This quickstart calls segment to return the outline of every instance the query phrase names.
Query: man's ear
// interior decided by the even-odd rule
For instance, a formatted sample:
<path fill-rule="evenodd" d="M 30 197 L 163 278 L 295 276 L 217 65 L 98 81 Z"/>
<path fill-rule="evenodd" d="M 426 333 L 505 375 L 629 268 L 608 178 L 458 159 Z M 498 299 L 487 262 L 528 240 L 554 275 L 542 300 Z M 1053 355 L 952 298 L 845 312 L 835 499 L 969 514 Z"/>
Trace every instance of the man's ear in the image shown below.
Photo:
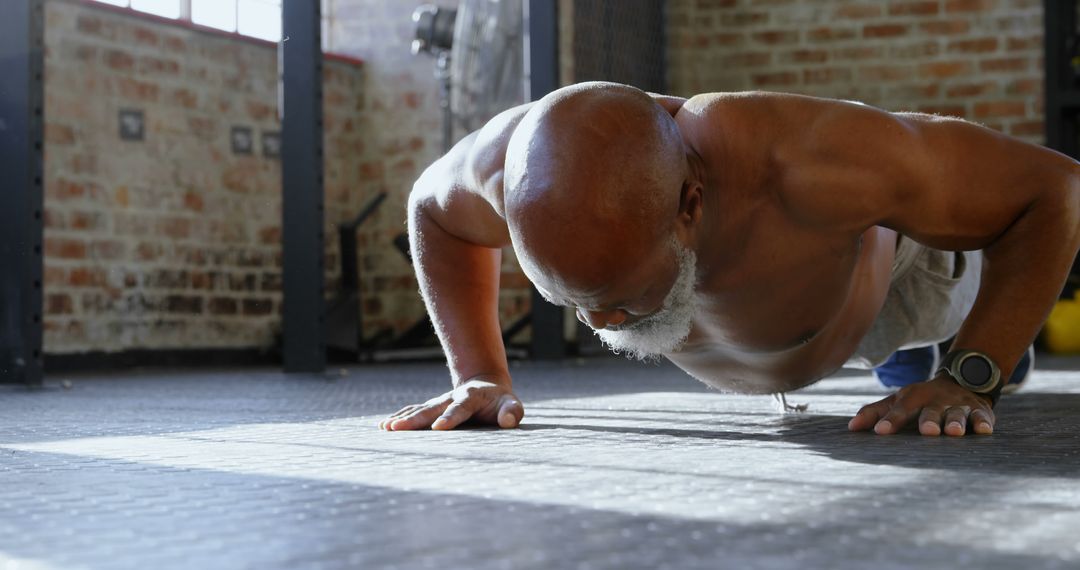
<path fill-rule="evenodd" d="M 678 218 L 679 223 L 689 227 L 696 226 L 702 215 L 704 194 L 702 184 L 699 182 L 687 180 L 681 189 Z"/>

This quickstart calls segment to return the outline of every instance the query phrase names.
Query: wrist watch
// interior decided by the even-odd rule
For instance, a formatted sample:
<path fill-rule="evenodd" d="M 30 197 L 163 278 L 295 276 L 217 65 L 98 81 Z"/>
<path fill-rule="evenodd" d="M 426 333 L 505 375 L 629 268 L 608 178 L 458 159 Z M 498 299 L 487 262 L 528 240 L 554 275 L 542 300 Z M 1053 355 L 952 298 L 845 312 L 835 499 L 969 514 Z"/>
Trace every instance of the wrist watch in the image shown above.
<path fill-rule="evenodd" d="M 974 350 L 955 350 L 949 352 L 943 359 L 937 374 L 944 372 L 950 376 L 961 386 L 973 392 L 990 397 L 991 405 L 996 405 L 1004 385 L 999 368 L 989 356 L 984 353 Z"/>

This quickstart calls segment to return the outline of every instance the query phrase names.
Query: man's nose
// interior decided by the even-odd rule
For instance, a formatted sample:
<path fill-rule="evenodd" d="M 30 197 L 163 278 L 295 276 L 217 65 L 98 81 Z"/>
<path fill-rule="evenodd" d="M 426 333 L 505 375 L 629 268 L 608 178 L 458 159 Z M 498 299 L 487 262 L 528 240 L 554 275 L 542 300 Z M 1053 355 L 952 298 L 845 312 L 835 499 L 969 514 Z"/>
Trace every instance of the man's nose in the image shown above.
<path fill-rule="evenodd" d="M 602 311 L 591 311 L 582 309 L 578 309 L 577 313 L 579 320 L 588 325 L 595 330 L 599 330 L 612 326 L 616 326 L 620 325 L 626 321 L 627 317 L 626 313 L 620 310 Z"/>

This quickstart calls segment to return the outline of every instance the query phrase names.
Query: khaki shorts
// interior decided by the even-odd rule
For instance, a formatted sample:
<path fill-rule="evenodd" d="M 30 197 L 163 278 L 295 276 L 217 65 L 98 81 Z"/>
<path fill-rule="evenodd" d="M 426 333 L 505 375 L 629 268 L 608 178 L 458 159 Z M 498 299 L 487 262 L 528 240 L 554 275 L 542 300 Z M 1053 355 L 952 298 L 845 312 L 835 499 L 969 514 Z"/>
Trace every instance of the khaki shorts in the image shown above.
<path fill-rule="evenodd" d="M 944 341 L 955 335 L 974 303 L 981 281 L 982 251 L 956 252 L 935 250 L 903 236 L 899 236 L 889 289 L 884 305 L 869 331 L 845 366 L 855 368 L 868 369 L 881 365 L 897 350 L 926 346 Z"/>

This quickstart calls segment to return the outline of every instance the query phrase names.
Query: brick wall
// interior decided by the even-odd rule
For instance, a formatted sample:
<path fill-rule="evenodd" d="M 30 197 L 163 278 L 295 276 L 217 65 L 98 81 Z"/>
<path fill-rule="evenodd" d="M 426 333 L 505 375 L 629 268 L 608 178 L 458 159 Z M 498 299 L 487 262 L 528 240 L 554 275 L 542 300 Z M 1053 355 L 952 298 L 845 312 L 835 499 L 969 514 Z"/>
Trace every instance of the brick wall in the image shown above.
<path fill-rule="evenodd" d="M 261 134 L 278 132 L 276 46 L 196 31 L 71 0 L 50 0 L 46 6 L 46 293 L 45 346 L 48 354 L 146 349 L 267 347 L 280 321 L 280 173 L 278 160 L 262 156 Z M 370 116 L 363 107 L 361 67 L 336 61 L 325 66 L 327 236 L 335 236 L 330 225 L 353 215 L 382 186 L 372 179 L 394 166 L 382 149 L 364 144 Z M 126 108 L 145 113 L 145 141 L 123 142 L 118 135 L 118 112 Z M 238 155 L 231 151 L 230 138 L 233 126 L 249 128 L 256 136 L 253 155 Z M 336 245 L 331 238 L 327 252 L 331 287 L 336 276 Z M 360 236 L 363 242 L 381 242 L 377 225 Z M 398 227 L 401 216 L 391 213 L 381 217 Z"/>
<path fill-rule="evenodd" d="M 137 349 L 266 348 L 280 327 L 280 164 L 262 155 L 261 133 L 278 131 L 276 46 L 269 44 L 194 30 L 76 0 L 47 1 L 46 112 L 46 351 L 50 354 Z M 404 203 L 415 179 L 441 153 L 437 90 L 431 59 L 411 56 L 412 10 L 422 2 L 394 0 L 327 0 L 326 48 L 371 60 L 365 65 L 329 60 L 325 71 L 327 293 L 336 286 L 338 262 L 335 223 L 351 218 L 380 191 L 390 196 L 359 233 L 366 334 L 389 328 L 401 333 L 425 314 L 410 264 L 392 245 L 394 238 L 404 230 Z M 503 322 L 511 322 L 528 309 L 527 285 L 510 254 L 506 262 L 502 308 Z M 120 141 L 117 114 L 124 108 L 143 111 L 147 130 L 143 142 Z M 234 126 L 249 128 L 257 137 L 253 155 L 235 155 L 229 141 Z"/>
<path fill-rule="evenodd" d="M 1033 142 L 1043 141 L 1042 60 L 1042 9 L 1040 0 L 668 0 L 669 82 L 672 92 L 687 95 L 701 92 L 761 89 L 858 100 L 893 111 L 914 110 L 963 117 Z"/>

